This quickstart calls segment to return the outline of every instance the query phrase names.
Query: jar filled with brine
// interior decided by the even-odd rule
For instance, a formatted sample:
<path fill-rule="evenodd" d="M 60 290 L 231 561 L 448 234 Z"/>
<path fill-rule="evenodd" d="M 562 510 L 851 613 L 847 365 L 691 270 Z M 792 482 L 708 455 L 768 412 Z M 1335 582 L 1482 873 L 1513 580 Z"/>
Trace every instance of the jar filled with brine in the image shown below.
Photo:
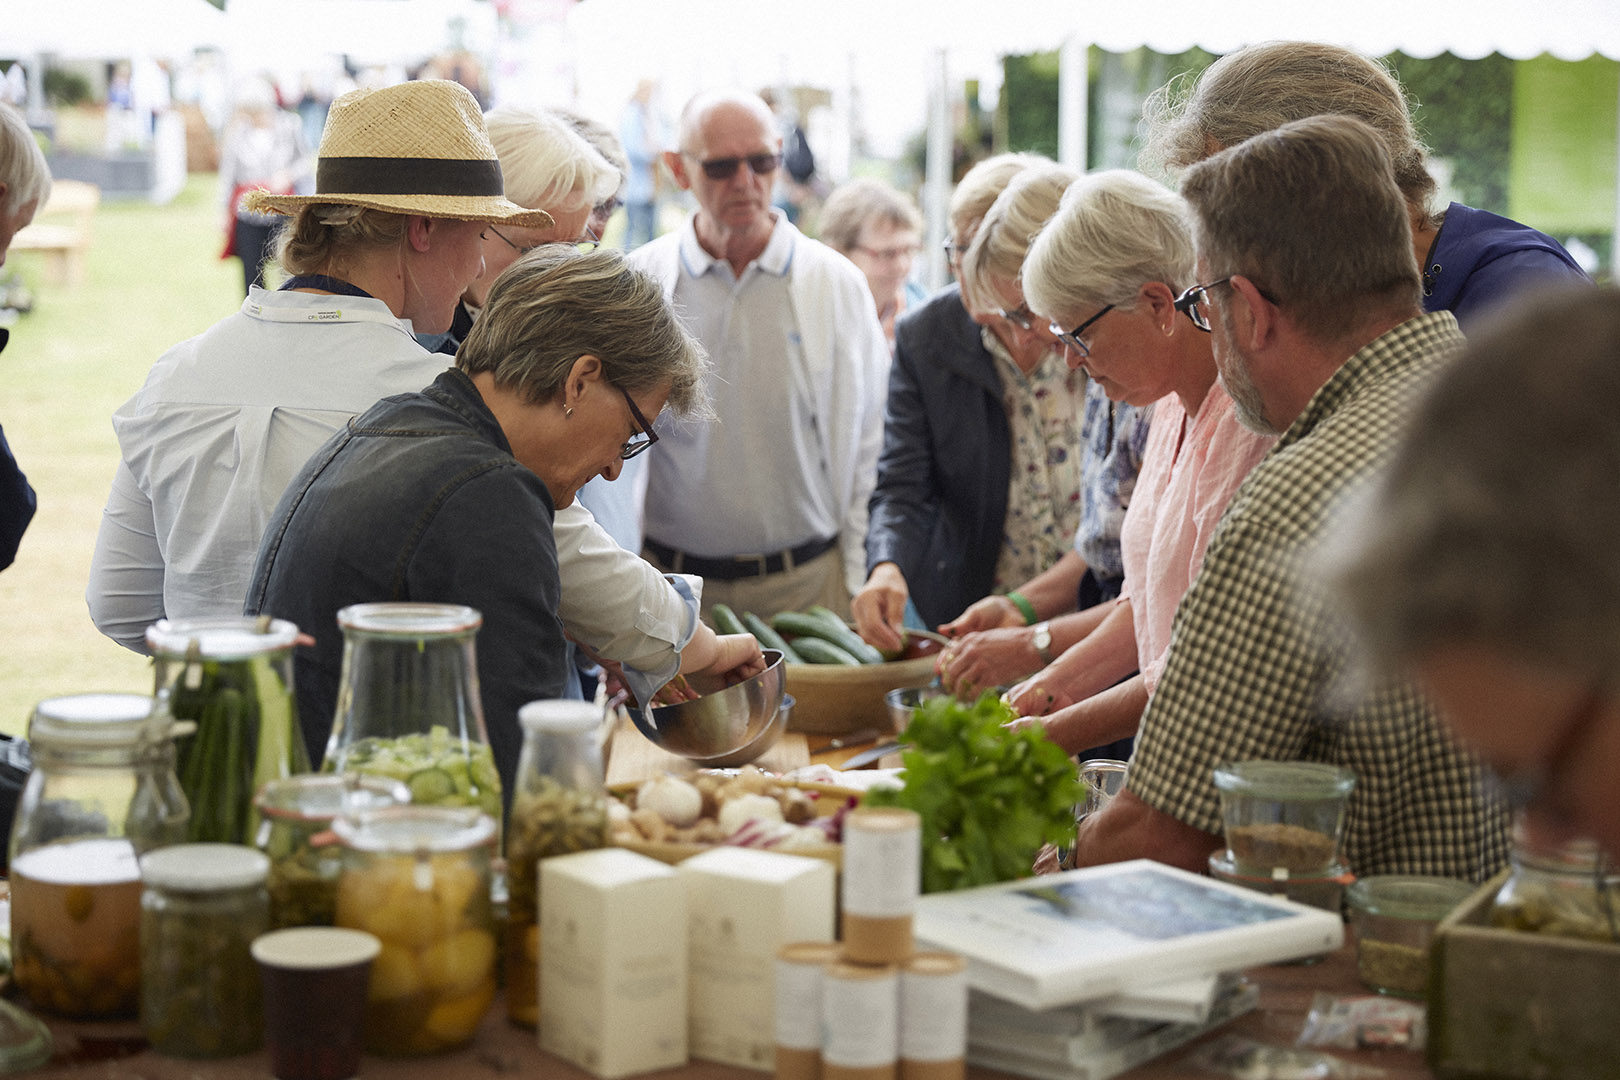
<path fill-rule="evenodd" d="M 253 940 L 268 930 L 267 859 L 257 851 L 235 844 L 200 843 L 170 846 L 143 856 L 140 863 L 144 887 L 140 928 L 142 979 L 140 1006 L 142 1029 L 154 1050 L 166 1055 L 190 1058 L 228 1057 L 251 1052 L 263 1042 L 262 1003 L 259 972 L 250 951 Z"/>
<path fill-rule="evenodd" d="M 186 807 L 174 783 L 170 717 L 149 697 L 127 694 L 83 694 L 40 701 L 28 725 L 34 766 L 20 799 L 10 839 L 11 934 L 14 979 L 37 1007 L 64 1016 L 80 1018 L 135 1016 L 140 981 L 139 928 L 141 883 L 137 857 L 146 851 L 185 839 Z"/>
<path fill-rule="evenodd" d="M 1593 941 L 1620 942 L 1620 868 L 1615 867 L 1593 839 L 1574 839 L 1560 843 L 1536 840 L 1519 825 L 1514 830 L 1510 855 L 1511 873 L 1494 898 L 1490 916 L 1492 926 Z"/>
<path fill-rule="evenodd" d="M 254 793 L 267 781 L 309 771 L 310 763 L 298 723 L 292 680 L 293 651 L 299 631 L 292 623 L 262 616 L 161 619 L 147 630 L 146 641 L 155 659 L 155 692 L 178 721 L 192 721 L 196 731 L 178 742 L 177 775 L 192 810 L 188 838 L 193 841 L 250 844 L 257 829 L 253 804 Z"/>
<path fill-rule="evenodd" d="M 415 805 L 475 807 L 499 821 L 502 813 L 501 786 L 484 721 L 478 687 L 474 640 L 483 619 L 477 610 L 460 605 L 392 602 L 354 605 L 338 611 L 338 621 L 345 639 L 337 703 L 322 770 L 341 773 L 354 771 L 405 782 Z"/>
<path fill-rule="evenodd" d="M 524 704 L 518 714 L 524 737 L 508 833 L 509 914 L 506 931 L 505 974 L 509 1020 L 528 1026 L 538 1025 L 538 968 L 541 950 L 537 893 L 538 863 L 543 858 L 603 847 L 606 842 L 606 802 L 602 734 L 603 713 L 598 706 L 579 700 L 546 700 Z"/>
<path fill-rule="evenodd" d="M 337 819 L 333 826 L 345 850 L 337 898 L 336 925 L 370 932 L 382 942 L 370 976 L 364 1029 L 367 1049 L 382 1054 L 431 1054 L 463 1044 L 473 1037 L 496 990 L 496 937 L 491 901 L 491 860 L 496 830 L 493 818 L 473 808 L 398 806 Z"/>
<path fill-rule="evenodd" d="M 262 818 L 255 844 L 269 859 L 268 886 L 272 928 L 333 925 L 338 884 L 342 866 L 342 850 L 332 826 L 337 817 L 411 802 L 408 788 L 396 781 L 351 773 L 341 777 L 328 774 L 304 774 L 270 782 L 260 790 L 255 803 Z"/>

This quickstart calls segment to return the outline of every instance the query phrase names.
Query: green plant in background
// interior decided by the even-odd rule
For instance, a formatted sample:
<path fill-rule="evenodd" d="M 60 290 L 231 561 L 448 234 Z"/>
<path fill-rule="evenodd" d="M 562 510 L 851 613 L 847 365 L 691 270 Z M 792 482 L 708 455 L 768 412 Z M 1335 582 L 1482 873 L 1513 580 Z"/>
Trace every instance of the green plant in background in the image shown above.
<path fill-rule="evenodd" d="M 1459 202 L 1498 213 L 1507 214 L 1513 95 L 1514 61 L 1498 54 L 1467 61 L 1447 53 L 1428 58 L 1413 58 L 1397 52 L 1384 58 L 1408 92 L 1418 133 L 1430 148 L 1431 156 L 1450 165 L 1450 190 Z"/>
<path fill-rule="evenodd" d="M 43 76 L 43 88 L 46 99 L 52 106 L 67 107 L 80 105 L 91 99 L 91 89 L 88 79 L 77 72 L 55 67 L 46 67 Z"/>
<path fill-rule="evenodd" d="M 912 747 L 904 753 L 904 787 L 869 792 L 864 799 L 866 805 L 903 807 L 917 812 L 921 819 L 923 892 L 947 891 L 1030 876 L 1035 856 L 1043 845 L 1072 843 L 1075 827 L 1074 809 L 1084 792 L 1072 759 L 1035 726 L 1014 730 L 1005 726 L 1015 715 L 993 692 L 987 692 L 970 706 L 944 695 L 926 699 L 900 737 Z"/>

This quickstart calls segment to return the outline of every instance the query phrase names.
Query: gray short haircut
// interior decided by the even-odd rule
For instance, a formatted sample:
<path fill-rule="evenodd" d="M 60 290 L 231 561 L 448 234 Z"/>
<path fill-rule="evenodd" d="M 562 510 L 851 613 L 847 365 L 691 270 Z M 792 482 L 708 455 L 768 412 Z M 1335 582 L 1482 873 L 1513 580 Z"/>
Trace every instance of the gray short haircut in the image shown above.
<path fill-rule="evenodd" d="M 1002 153 L 982 160 L 969 169 L 953 192 L 949 205 L 947 217 L 952 239 L 965 246 L 971 242 L 980 222 L 1010 181 L 1019 173 L 1032 166 L 1054 164 L 1050 159 L 1034 153 Z"/>
<path fill-rule="evenodd" d="M 840 185 L 826 199 L 818 223 L 818 239 L 846 255 L 858 245 L 861 231 L 868 223 L 885 224 L 897 229 L 907 229 L 920 233 L 923 224 L 920 212 L 911 198 L 883 181 L 870 178 L 857 178 Z"/>
<path fill-rule="evenodd" d="M 1394 75 L 1380 62 L 1349 49 L 1315 42 L 1271 41 L 1248 46 L 1223 56 L 1197 77 L 1182 75 L 1155 91 L 1144 105 L 1145 144 L 1141 159 L 1145 167 L 1173 172 L 1282 124 L 1324 114 L 1347 114 L 1368 123 L 1383 138 L 1404 197 L 1411 207 L 1426 214 L 1437 185 L 1426 169 L 1427 149 L 1416 134 L 1406 94 Z"/>
<path fill-rule="evenodd" d="M 619 184 L 610 194 L 596 204 L 600 206 L 611 200 L 622 187 L 629 172 L 629 162 L 619 138 L 609 127 L 593 118 L 561 106 L 550 106 L 547 111 L 566 123 L 599 153 L 619 174 Z"/>
<path fill-rule="evenodd" d="M 693 419 L 709 419 L 712 414 L 702 379 L 708 367 L 702 347 L 681 325 L 654 278 L 631 267 L 620 252 L 603 248 L 584 254 L 567 245 L 543 245 L 517 261 L 497 278 L 479 318 L 456 354 L 456 366 L 469 374 L 491 372 L 498 387 L 536 403 L 552 400 L 561 389 L 572 365 L 587 353 L 601 360 L 606 381 L 631 393 L 669 387 L 667 404 L 672 412 Z"/>
<path fill-rule="evenodd" d="M 1386 471 L 1348 521 L 1339 547 L 1324 558 L 1329 575 L 1375 656 L 1393 664 L 1418 659 L 1433 649 L 1450 645 L 1483 645 L 1613 686 L 1620 677 L 1620 561 L 1614 549 L 1620 530 L 1620 427 L 1613 415 L 1620 391 L 1620 292 L 1611 287 L 1566 289 L 1521 298 L 1500 320 L 1473 335 L 1465 354 L 1443 372 L 1416 413 Z"/>
<path fill-rule="evenodd" d="M 506 197 L 527 208 L 566 212 L 592 207 L 610 198 L 618 188 L 621 178 L 618 170 L 565 120 L 553 114 L 503 105 L 490 111 L 485 118 L 489 134 L 501 164 Z"/>
<path fill-rule="evenodd" d="M 49 197 L 52 181 L 48 166 L 34 134 L 20 112 L 8 105 L 0 104 L 0 182 L 7 186 L 6 196 L 0 211 L 9 217 L 16 214 L 25 204 L 36 203 L 36 210 L 43 207 Z"/>
<path fill-rule="evenodd" d="M 1180 196 L 1142 174 L 1124 170 L 1109 170 L 1084 176 L 1067 189 L 1056 213 L 1032 244 L 1021 273 L 1025 297 L 1031 309 L 1048 317 L 1085 305 L 1132 306 L 1142 284 L 1160 281 L 1176 294 L 1191 285 L 1195 264 L 1190 211 Z"/>
<path fill-rule="evenodd" d="M 1241 273 L 1270 296 L 1295 325 L 1319 343 L 1337 343 L 1354 333 L 1374 313 L 1416 314 L 1420 304 L 1420 282 L 1405 203 L 1396 185 L 1383 143 L 1368 125 L 1345 116 L 1318 116 L 1265 132 L 1190 167 L 1180 189 L 1194 211 L 1197 251 L 1211 280 Z"/>
<path fill-rule="evenodd" d="M 1057 210 L 1065 191 L 1081 175 L 1075 170 L 1052 162 L 1026 168 L 1013 177 L 984 216 L 963 259 L 960 273 L 962 297 L 969 312 L 982 313 L 996 310 L 1003 306 L 991 279 L 1017 282 L 1031 241 Z"/>

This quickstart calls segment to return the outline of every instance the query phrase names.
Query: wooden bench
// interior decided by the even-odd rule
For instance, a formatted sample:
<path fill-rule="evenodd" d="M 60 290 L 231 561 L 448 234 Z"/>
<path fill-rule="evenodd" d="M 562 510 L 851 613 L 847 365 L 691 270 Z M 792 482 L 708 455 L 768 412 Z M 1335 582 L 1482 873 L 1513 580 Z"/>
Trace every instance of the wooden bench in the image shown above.
<path fill-rule="evenodd" d="M 51 193 L 44 207 L 37 211 L 33 223 L 16 234 L 10 246 L 10 253 L 34 251 L 46 255 L 46 279 L 48 283 L 77 285 L 83 281 L 94 216 L 100 201 L 100 188 L 93 184 L 70 180 L 58 180 L 53 183 Z"/>

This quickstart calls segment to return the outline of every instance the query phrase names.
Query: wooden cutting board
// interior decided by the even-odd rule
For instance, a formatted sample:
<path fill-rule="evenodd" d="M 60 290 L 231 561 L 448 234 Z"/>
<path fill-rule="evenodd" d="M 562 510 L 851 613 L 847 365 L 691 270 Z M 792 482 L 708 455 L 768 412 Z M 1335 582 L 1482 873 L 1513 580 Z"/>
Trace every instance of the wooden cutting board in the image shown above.
<path fill-rule="evenodd" d="M 622 711 L 609 743 L 606 782 L 609 787 L 632 786 L 664 773 L 683 775 L 697 771 L 698 766 L 689 760 L 656 747 L 637 730 L 627 714 Z M 763 770 L 775 773 L 784 773 L 810 764 L 810 756 L 805 736 L 797 733 L 785 733 L 769 752 L 753 763 Z"/>

